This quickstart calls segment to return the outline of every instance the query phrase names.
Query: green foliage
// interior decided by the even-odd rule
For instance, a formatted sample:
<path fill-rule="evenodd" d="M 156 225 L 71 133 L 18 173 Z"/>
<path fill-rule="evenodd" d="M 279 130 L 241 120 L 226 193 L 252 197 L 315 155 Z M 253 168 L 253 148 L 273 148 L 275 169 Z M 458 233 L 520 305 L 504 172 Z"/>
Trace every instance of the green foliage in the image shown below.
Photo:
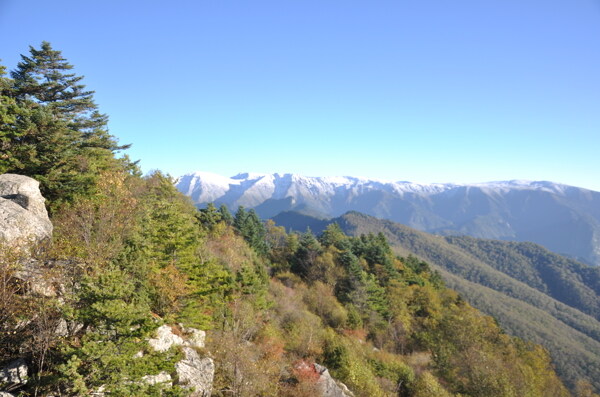
<path fill-rule="evenodd" d="M 141 196 L 145 206 L 144 215 L 140 222 L 139 233 L 140 248 L 144 251 L 148 259 L 155 261 L 159 266 L 163 267 L 171 263 L 182 269 L 188 269 L 192 268 L 196 259 L 195 254 L 199 247 L 200 231 L 196 221 L 196 211 L 193 205 L 177 191 L 173 184 L 172 179 L 159 172 L 155 172 L 146 179 L 147 191 Z"/>
<path fill-rule="evenodd" d="M 600 391 L 600 326 L 600 322 L 594 317 L 599 300 L 597 296 L 599 270 L 553 254 L 534 244 L 505 242 L 462 237 L 442 237 L 420 232 L 402 225 L 352 212 L 337 220 L 347 233 L 355 235 L 384 232 L 396 252 L 408 256 L 404 262 L 410 264 L 401 271 L 411 284 L 422 285 L 427 282 L 441 287 L 440 274 L 448 286 L 457 290 L 474 306 L 497 319 L 506 332 L 541 344 L 549 350 L 558 372 L 572 390 L 579 378 L 588 379 Z M 421 261 L 426 261 L 440 273 L 417 272 Z"/>
<path fill-rule="evenodd" d="M 256 252 L 262 255 L 266 255 L 268 251 L 268 247 L 265 240 L 266 234 L 266 230 L 258 216 L 254 210 L 246 211 L 243 206 L 240 205 L 233 221 L 233 225 L 236 230 Z"/>
<path fill-rule="evenodd" d="M 197 216 L 198 220 L 204 227 L 210 231 L 213 231 L 222 220 L 223 222 L 223 216 L 221 212 L 215 207 L 213 203 L 209 203 L 206 208 L 198 211 Z"/>
<path fill-rule="evenodd" d="M 330 331 L 328 333 L 323 354 L 325 365 L 327 365 L 334 377 L 341 380 L 350 388 L 362 396 L 384 396 L 385 394 L 376 380 L 373 371 L 368 363 L 368 360 L 357 340 L 344 338 Z"/>
<path fill-rule="evenodd" d="M 127 159 L 116 160 L 114 154 L 127 146 L 117 146 L 116 139 L 107 132 L 107 116 L 99 113 L 93 99 L 93 92 L 87 91 L 81 81 L 83 77 L 67 72 L 74 68 L 62 56 L 60 51 L 53 50 L 49 43 L 43 41 L 40 50 L 30 46 L 30 56 L 22 56 L 22 60 L 11 73 L 12 79 L 7 79 L 0 74 L 0 143 L 3 153 L 0 157 L 0 172 L 11 172 L 32 176 L 41 182 L 42 194 L 52 202 L 51 209 L 56 209 L 61 202 L 72 202 L 77 195 L 89 196 L 94 188 L 98 172 L 113 169 L 131 169 L 132 165 Z"/>
<path fill-rule="evenodd" d="M 228 208 L 225 204 L 222 204 L 219 208 L 219 214 L 221 215 L 221 219 L 224 223 L 228 225 L 232 225 L 233 223 L 233 217 L 230 212 Z"/>
<path fill-rule="evenodd" d="M 307 276 L 311 269 L 315 264 L 315 262 L 321 252 L 322 249 L 320 244 L 314 235 L 308 230 L 299 237 L 297 247 L 291 259 L 291 269 L 296 273 L 305 276 Z"/>
<path fill-rule="evenodd" d="M 172 370 L 174 364 L 181 356 L 176 350 L 165 354 L 149 353 L 147 345 L 143 341 L 156 327 L 149 310 L 149 302 L 144 292 L 138 289 L 135 281 L 122 270 L 115 266 L 104 269 L 98 269 L 95 274 L 85 277 L 81 282 L 81 286 L 74 298 L 74 305 L 69 308 L 68 319 L 82 324 L 85 331 L 80 337 L 66 341 L 63 346 L 62 353 L 66 361 L 58 366 L 59 383 L 67 394 L 81 395 L 102 389 L 112 394 L 123 396 L 149 393 L 154 388 L 142 381 L 143 376 L 155 374 L 164 370 Z M 147 353 L 138 358 L 139 351 Z"/>

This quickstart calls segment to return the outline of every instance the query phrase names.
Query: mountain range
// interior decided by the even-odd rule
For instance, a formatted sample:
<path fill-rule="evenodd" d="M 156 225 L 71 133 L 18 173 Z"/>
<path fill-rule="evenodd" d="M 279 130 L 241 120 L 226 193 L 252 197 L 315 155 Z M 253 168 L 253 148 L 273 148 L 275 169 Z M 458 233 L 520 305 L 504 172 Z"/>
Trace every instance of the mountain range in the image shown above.
<path fill-rule="evenodd" d="M 403 224 L 421 231 L 442 235 L 466 235 L 474 237 L 510 241 L 527 241 L 539 244 L 550 250 L 592 265 L 600 265 L 600 192 L 546 181 L 524 181 L 518 180 L 470 184 L 420 184 L 402 181 L 390 182 L 354 177 L 309 177 L 293 174 L 264 174 L 242 173 L 229 178 L 205 172 L 194 172 L 179 177 L 176 182 L 177 188 L 192 199 L 197 206 L 202 207 L 209 203 L 224 204 L 234 211 L 240 206 L 253 209 L 263 218 L 269 218 L 286 211 L 293 211 L 323 219 L 337 217 L 349 211 L 354 211 Z"/>

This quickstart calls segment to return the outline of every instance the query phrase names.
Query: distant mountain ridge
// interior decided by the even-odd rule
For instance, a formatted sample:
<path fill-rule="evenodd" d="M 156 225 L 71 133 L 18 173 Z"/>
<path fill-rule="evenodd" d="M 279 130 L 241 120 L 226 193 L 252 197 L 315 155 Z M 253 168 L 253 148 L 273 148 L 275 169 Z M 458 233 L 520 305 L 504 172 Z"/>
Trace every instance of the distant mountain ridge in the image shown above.
<path fill-rule="evenodd" d="M 260 174 L 242 173 L 230 178 L 204 172 L 196 172 L 181 176 L 176 182 L 177 188 L 192 199 L 200 207 L 208 203 L 225 204 L 233 210 L 240 206 L 255 209 L 262 218 L 269 218 L 285 211 L 296 211 L 324 218 L 337 217 L 349 211 L 356 211 L 407 225 L 422 231 L 445 235 L 467 235 L 475 237 L 515 241 L 529 241 L 537 243 L 555 252 L 573 257 L 590 264 L 600 265 L 600 192 L 544 181 L 525 181 L 519 180 L 469 184 L 420 184 L 408 182 L 390 182 L 354 177 L 309 177 L 293 174 Z"/>

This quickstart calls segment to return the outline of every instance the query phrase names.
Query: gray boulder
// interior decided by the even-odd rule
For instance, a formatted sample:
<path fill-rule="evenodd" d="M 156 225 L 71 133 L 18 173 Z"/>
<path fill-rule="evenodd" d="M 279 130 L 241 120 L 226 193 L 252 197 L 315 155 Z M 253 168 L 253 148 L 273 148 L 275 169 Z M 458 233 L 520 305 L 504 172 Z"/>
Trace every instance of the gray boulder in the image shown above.
<path fill-rule="evenodd" d="M 310 376 L 316 375 L 316 385 L 315 395 L 321 397 L 354 397 L 354 394 L 350 391 L 346 385 L 341 382 L 334 379 L 330 374 L 327 368 L 316 363 L 312 364 L 306 361 L 302 360 L 294 366 L 300 373 L 311 375 Z"/>
<path fill-rule="evenodd" d="M 22 246 L 28 243 L 37 243 L 50 238 L 52 234 L 52 225 L 50 221 L 44 204 L 45 200 L 39 189 L 39 182 L 29 177 L 13 174 L 1 174 L 0 179 L 0 241 L 10 245 Z"/>
<path fill-rule="evenodd" d="M 196 350 L 190 347 L 183 347 L 185 358 L 174 365 L 176 370 L 180 385 L 194 390 L 190 397 L 207 397 L 211 395 L 215 367 L 213 360 L 209 357 L 201 357 Z"/>
<path fill-rule="evenodd" d="M 164 384 L 168 386 L 172 386 L 172 380 L 171 375 L 164 371 L 161 371 L 159 374 L 155 375 L 147 375 L 143 377 L 142 378 L 143 381 L 151 385 Z"/>
<path fill-rule="evenodd" d="M 20 358 L 9 363 L 0 370 L 0 387 L 7 388 L 11 390 L 27 383 L 28 373 L 28 369 L 27 365 L 23 359 Z"/>
<path fill-rule="evenodd" d="M 179 336 L 173 333 L 171 326 L 165 324 L 160 327 L 156 330 L 156 337 L 148 340 L 148 342 L 152 348 L 156 351 L 160 352 L 164 352 L 168 350 L 173 346 L 178 346 L 184 344 L 184 340 Z"/>
<path fill-rule="evenodd" d="M 185 344 L 192 347 L 201 348 L 205 348 L 205 341 L 206 335 L 205 331 L 192 328 L 186 328 L 180 323 L 179 325 L 183 332 L 187 340 L 186 340 Z"/>
<path fill-rule="evenodd" d="M 198 353 L 198 349 L 204 348 L 205 336 L 205 332 L 194 328 L 186 328 L 179 324 L 182 336 L 173 333 L 173 327 L 168 325 L 163 325 L 156 330 L 156 337 L 148 340 L 148 342 L 154 351 L 165 352 L 173 346 L 181 346 L 184 354 L 185 358 L 175 364 L 175 368 L 179 385 L 193 390 L 192 397 L 207 397 L 211 395 L 213 379 L 215 370 L 214 361 L 209 357 L 203 357 Z M 168 382 L 165 377 L 164 381 Z"/>
<path fill-rule="evenodd" d="M 320 376 L 317 382 L 321 392 L 321 396 L 326 397 L 353 397 L 354 395 L 348 388 L 346 385 L 332 378 L 327 368 L 316 363 L 314 365 L 315 370 Z"/>

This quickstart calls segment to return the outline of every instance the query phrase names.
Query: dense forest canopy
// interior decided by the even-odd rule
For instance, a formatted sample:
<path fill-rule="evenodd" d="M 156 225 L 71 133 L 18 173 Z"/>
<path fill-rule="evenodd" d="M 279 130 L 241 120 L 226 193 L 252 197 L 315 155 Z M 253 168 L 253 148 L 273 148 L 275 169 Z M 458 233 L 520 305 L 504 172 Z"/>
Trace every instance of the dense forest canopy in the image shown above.
<path fill-rule="evenodd" d="M 56 228 L 52 242 L 35 251 L 35 260 L 48 278 L 61 283 L 59 296 L 38 296 L 11 282 L 23 264 L 9 247 L 3 247 L 0 265 L 0 364 L 23 356 L 32 369 L 29 381 L 17 391 L 23 395 L 89 395 L 100 390 L 113 396 L 186 395 L 190 390 L 142 382 L 142 377 L 169 370 L 182 354 L 176 347 L 161 353 L 149 350 L 147 340 L 161 323 L 198 327 L 208 331 L 207 352 L 217 363 L 212 394 L 226 396 L 314 396 L 316 389 L 314 373 L 305 369 L 314 363 L 322 364 L 358 396 L 548 396 L 593 396 L 591 386 L 584 378 L 568 391 L 554 371 L 545 349 L 505 334 L 491 317 L 483 315 L 446 286 L 428 264 L 412 256 L 396 257 L 382 233 L 350 237 L 332 224 L 321 234 L 288 232 L 242 208 L 232 215 L 226 207 L 198 210 L 174 188 L 172 178 L 157 171 L 142 178 L 134 163 L 116 154 L 123 148 L 107 130 L 107 116 L 100 113 L 92 97 L 61 53 L 44 41 L 39 49 L 32 48 L 8 78 L 4 67 L 0 76 L 0 173 L 19 173 L 40 180 Z M 67 324 L 65 333 L 53 332 L 59 324 Z"/>

